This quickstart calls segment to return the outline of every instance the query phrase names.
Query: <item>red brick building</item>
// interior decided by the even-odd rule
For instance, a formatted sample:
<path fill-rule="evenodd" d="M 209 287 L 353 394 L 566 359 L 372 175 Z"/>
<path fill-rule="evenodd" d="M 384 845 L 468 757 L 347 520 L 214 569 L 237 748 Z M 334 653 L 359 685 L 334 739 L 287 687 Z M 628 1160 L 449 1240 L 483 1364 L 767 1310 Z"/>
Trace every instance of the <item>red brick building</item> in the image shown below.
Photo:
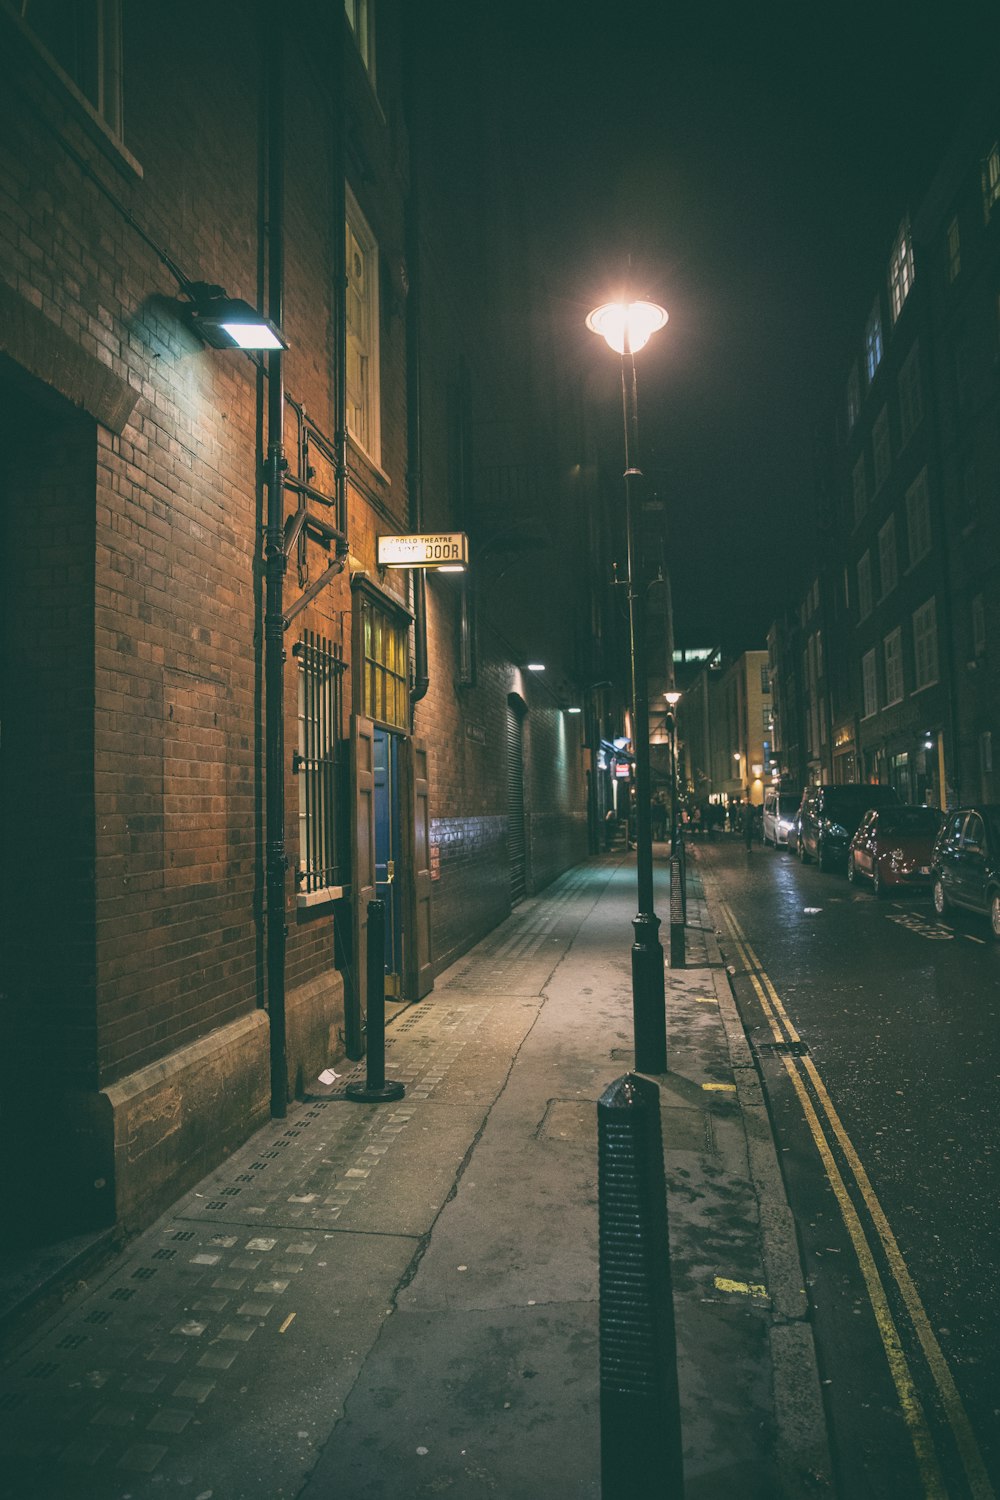
<path fill-rule="evenodd" d="M 589 496 L 572 390 L 560 378 L 543 301 L 525 304 L 533 247 L 515 170 L 518 142 L 485 66 L 500 40 L 466 17 L 460 77 L 449 64 L 441 17 L 410 29 L 400 0 L 256 7 L 178 3 L 169 14 L 136 0 L 101 0 L 91 8 L 49 6 L 34 30 L 9 3 L 0 4 L 0 304 L 2 657 L 2 1123 L 11 1159 L 9 1197 L 33 1235 L 147 1220 L 337 1057 L 364 1052 L 366 912 L 373 894 L 386 900 L 388 991 L 418 1000 L 446 964 L 588 849 L 582 690 L 601 675 L 583 580 Z M 272 314 L 288 350 L 255 356 L 205 343 L 205 283 Z M 473 568 L 464 576 L 379 568 L 379 535 L 467 532 Z"/>

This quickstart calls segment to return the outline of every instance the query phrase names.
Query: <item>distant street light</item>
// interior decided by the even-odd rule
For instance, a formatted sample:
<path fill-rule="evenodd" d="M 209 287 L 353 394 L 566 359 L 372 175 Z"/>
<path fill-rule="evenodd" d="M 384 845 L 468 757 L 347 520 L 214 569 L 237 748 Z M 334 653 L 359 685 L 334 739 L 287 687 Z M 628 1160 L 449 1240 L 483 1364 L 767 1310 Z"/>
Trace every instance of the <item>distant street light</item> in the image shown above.
<path fill-rule="evenodd" d="M 638 1072 L 659 1073 L 666 1072 L 666 1030 L 663 950 L 657 933 L 661 922 L 654 912 L 653 889 L 649 716 L 644 607 L 644 595 L 639 586 L 633 484 L 642 477 L 638 464 L 637 384 L 634 355 L 667 320 L 667 311 L 654 303 L 640 302 L 606 303 L 589 313 L 586 326 L 603 337 L 621 359 L 621 370 L 624 434 L 628 607 L 630 642 L 632 705 L 634 740 L 638 912 L 633 921 L 632 974 L 635 1065 Z"/>

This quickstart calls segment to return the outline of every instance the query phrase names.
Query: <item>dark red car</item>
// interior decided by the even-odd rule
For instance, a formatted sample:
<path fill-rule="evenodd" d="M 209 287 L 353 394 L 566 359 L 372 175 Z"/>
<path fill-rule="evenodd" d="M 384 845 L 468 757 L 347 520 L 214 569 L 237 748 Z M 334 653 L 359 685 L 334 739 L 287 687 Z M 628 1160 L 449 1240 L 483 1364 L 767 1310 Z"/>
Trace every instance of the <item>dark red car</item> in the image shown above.
<path fill-rule="evenodd" d="M 933 846 L 942 822 L 939 810 L 926 806 L 901 805 L 869 810 L 849 844 L 847 869 L 848 879 L 853 883 L 863 876 L 871 879 L 875 896 L 897 887 L 930 886 Z"/>

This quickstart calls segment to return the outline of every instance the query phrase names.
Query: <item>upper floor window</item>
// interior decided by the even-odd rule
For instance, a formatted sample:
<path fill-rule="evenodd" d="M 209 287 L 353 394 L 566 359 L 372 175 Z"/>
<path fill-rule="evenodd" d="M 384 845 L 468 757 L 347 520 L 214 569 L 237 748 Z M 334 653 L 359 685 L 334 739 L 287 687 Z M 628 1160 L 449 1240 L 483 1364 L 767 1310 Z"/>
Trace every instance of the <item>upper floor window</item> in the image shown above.
<path fill-rule="evenodd" d="M 957 277 L 960 271 L 960 236 L 958 216 L 952 218 L 947 231 L 947 266 L 949 282 L 953 282 Z"/>
<path fill-rule="evenodd" d="M 890 305 L 893 323 L 898 318 L 914 280 L 914 265 L 912 240 L 908 220 L 904 220 L 897 235 L 890 255 L 889 278 Z"/>
<path fill-rule="evenodd" d="M 115 134 L 120 137 L 123 129 L 122 100 L 122 0 L 22 0 L 18 7 L 22 20 L 53 61 Z"/>
<path fill-rule="evenodd" d="M 372 0 L 345 0 L 345 11 L 348 24 L 353 34 L 363 62 L 369 74 L 374 75 L 374 56 L 372 28 Z"/>
<path fill-rule="evenodd" d="M 864 620 L 872 611 L 872 594 L 871 561 L 869 553 L 867 549 L 859 560 L 857 567 L 858 595 L 858 604 L 859 620 Z"/>
<path fill-rule="evenodd" d="M 915 344 L 908 355 L 900 370 L 898 381 L 900 418 L 900 434 L 901 444 L 905 444 L 922 419 L 922 393 L 918 346 Z"/>
<path fill-rule="evenodd" d="M 852 430 L 860 413 L 860 389 L 858 371 L 855 363 L 850 372 L 847 384 L 847 413 L 848 431 Z"/>
<path fill-rule="evenodd" d="M 882 358 L 883 350 L 881 317 L 878 300 L 876 300 L 867 324 L 865 332 L 865 366 L 868 380 L 871 384 Z"/>
<path fill-rule="evenodd" d="M 885 699 L 887 705 L 893 704 L 902 700 L 904 692 L 901 638 L 901 628 L 897 627 L 891 634 L 884 639 Z"/>
<path fill-rule="evenodd" d="M 854 467 L 852 478 L 853 496 L 853 510 L 854 524 L 858 525 L 863 517 L 866 509 L 867 499 L 865 464 L 864 453 L 858 459 Z"/>
<path fill-rule="evenodd" d="M 973 647 L 973 653 L 975 657 L 980 657 L 986 650 L 986 631 L 984 599 L 982 594 L 978 594 L 971 600 L 971 616 Z"/>
<path fill-rule="evenodd" d="M 876 665 L 876 653 L 873 649 L 864 654 L 862 661 L 863 699 L 863 716 L 867 718 L 874 714 L 878 708 L 877 678 Z"/>
<path fill-rule="evenodd" d="M 876 490 L 888 477 L 891 465 L 891 454 L 889 428 L 887 410 L 883 407 L 873 427 L 874 482 Z"/>
<path fill-rule="evenodd" d="M 931 549 L 930 511 L 926 474 L 924 469 L 908 490 L 906 496 L 909 566 L 913 567 Z"/>
<path fill-rule="evenodd" d="M 985 219 L 988 222 L 995 207 L 1000 200 L 1000 143 L 994 143 L 982 166 L 982 187 Z"/>
<path fill-rule="evenodd" d="M 914 658 L 915 681 L 917 689 L 936 683 L 939 675 L 936 618 L 936 600 L 932 597 L 913 614 Z"/>
<path fill-rule="evenodd" d="M 377 244 L 352 195 L 347 191 L 346 251 L 347 273 L 347 426 L 351 435 L 375 463 L 379 462 L 380 448 L 378 261 Z"/>
<path fill-rule="evenodd" d="M 881 597 L 888 595 L 897 586 L 897 563 L 895 525 L 895 518 L 891 515 L 878 534 Z"/>

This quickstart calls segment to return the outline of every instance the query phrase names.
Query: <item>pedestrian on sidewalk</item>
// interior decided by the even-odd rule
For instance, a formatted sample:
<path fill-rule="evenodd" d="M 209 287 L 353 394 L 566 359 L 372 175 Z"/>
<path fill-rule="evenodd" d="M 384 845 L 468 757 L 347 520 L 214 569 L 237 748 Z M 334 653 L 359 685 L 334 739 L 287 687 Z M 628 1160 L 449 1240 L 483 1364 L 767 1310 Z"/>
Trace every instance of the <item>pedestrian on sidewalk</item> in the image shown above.
<path fill-rule="evenodd" d="M 755 818 L 753 806 L 749 800 L 745 803 L 743 818 L 743 830 L 745 847 L 748 853 L 752 848 Z"/>

